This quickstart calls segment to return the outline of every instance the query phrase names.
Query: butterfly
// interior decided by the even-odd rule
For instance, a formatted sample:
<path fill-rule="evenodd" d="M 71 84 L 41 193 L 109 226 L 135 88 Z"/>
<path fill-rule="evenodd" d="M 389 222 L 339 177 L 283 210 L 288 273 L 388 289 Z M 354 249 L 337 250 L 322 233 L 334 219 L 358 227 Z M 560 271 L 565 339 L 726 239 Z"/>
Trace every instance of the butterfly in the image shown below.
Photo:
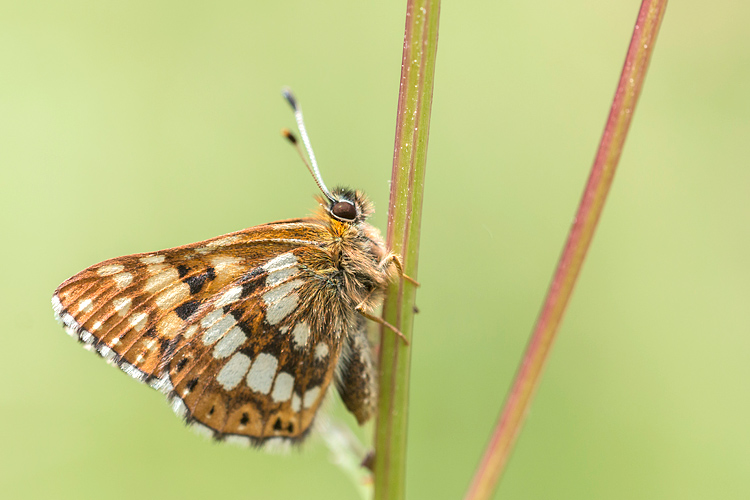
<path fill-rule="evenodd" d="M 381 303 L 387 285 L 403 273 L 400 258 L 389 252 L 378 230 L 365 222 L 374 210 L 364 193 L 340 187 L 330 192 L 322 181 L 303 121 L 301 108 L 289 90 L 283 93 L 292 108 L 309 158 L 308 164 L 294 135 L 285 130 L 286 137 L 293 143 L 324 195 L 318 198 L 320 208 L 314 216 L 264 224 L 197 243 L 159 251 L 115 258 L 93 265 L 62 283 L 51 298 L 55 315 L 68 333 L 134 378 L 164 393 L 174 411 L 193 427 L 217 440 L 270 447 L 300 442 L 308 433 L 332 382 L 347 408 L 361 424 L 373 415 L 378 395 L 375 364 L 367 335 L 367 318 L 376 320 L 400 334 L 397 329 L 369 313 Z"/>

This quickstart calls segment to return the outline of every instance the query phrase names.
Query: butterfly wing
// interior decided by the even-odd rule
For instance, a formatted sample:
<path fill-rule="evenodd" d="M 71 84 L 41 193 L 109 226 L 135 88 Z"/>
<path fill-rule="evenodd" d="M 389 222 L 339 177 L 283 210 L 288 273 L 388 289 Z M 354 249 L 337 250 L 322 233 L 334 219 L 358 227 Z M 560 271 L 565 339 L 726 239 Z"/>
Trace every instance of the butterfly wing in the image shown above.
<path fill-rule="evenodd" d="M 173 398 L 181 398 L 193 422 L 202 426 L 218 439 L 262 442 L 270 438 L 299 439 L 308 432 L 318 409 L 332 380 L 341 351 L 344 332 L 331 325 L 330 331 L 322 331 L 310 319 L 308 298 L 318 284 L 301 269 L 302 250 L 296 250 L 278 256 L 265 264 L 248 272 L 217 295 L 190 319 L 199 325 L 192 344 L 176 351 L 168 366 L 167 375 L 174 390 Z"/>
<path fill-rule="evenodd" d="M 344 341 L 342 353 L 336 369 L 335 385 L 346 407 L 356 418 L 361 425 L 371 418 L 374 412 L 377 399 L 377 384 L 375 366 L 369 341 L 367 335 L 367 322 L 364 317 L 359 316 L 354 328 L 350 330 Z"/>
<path fill-rule="evenodd" d="M 259 444 L 272 441 L 300 439 L 306 435 L 334 374 L 348 323 L 340 314 L 335 291 L 325 277 L 326 253 L 318 247 L 325 238 L 324 229 L 307 219 L 265 225 L 195 244 L 150 254 L 139 254 L 105 261 L 79 273 L 61 285 L 53 297 L 54 312 L 72 335 L 132 376 L 166 393 L 177 413 L 215 438 Z M 311 315 L 312 302 L 328 299 L 326 321 L 315 320 Z"/>

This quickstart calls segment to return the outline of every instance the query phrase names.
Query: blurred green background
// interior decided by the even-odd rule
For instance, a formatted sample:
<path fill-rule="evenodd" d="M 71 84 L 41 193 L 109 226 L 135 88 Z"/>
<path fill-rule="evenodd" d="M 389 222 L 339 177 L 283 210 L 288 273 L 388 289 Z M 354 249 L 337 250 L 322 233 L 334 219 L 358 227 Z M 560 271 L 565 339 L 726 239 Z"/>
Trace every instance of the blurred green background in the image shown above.
<path fill-rule="evenodd" d="M 315 185 L 278 130 L 295 122 L 278 89 L 290 84 L 300 98 L 325 179 L 367 190 L 379 209 L 373 224 L 385 227 L 405 10 L 405 2 L 5 2 L 0 3 L 0 213 L 2 228 L 0 302 L 3 330 L 0 402 L 0 495 L 4 498 L 220 498 L 224 499 L 355 498 L 356 491 L 318 437 L 287 457 L 212 443 L 186 430 L 160 396 L 82 349 L 53 321 L 49 298 L 57 285 L 72 274 L 105 258 L 185 244 L 269 221 L 304 215 L 314 208 Z M 706 499 L 750 498 L 750 327 L 750 168 L 750 3 L 741 1 L 703 2 L 671 1 L 610 198 L 534 404 L 497 498 Z M 412 498 L 461 498 L 495 421 L 554 269 L 598 144 L 639 5 L 638 1 L 513 2 L 443 2 L 425 197 L 411 399 L 408 495 Z"/>

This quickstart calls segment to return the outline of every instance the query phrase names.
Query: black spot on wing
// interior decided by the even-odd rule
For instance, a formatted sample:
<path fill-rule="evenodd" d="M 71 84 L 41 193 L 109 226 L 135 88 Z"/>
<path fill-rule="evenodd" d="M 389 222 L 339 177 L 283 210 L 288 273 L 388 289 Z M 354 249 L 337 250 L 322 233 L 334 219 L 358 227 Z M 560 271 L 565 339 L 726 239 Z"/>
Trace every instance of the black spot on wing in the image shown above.
<path fill-rule="evenodd" d="M 179 272 L 179 277 L 182 278 L 186 276 L 189 271 L 189 268 L 186 266 L 182 264 L 177 266 L 178 274 Z"/>
<path fill-rule="evenodd" d="M 253 282 L 253 281 L 242 284 L 242 298 L 246 297 L 250 295 L 259 288 L 261 284 L 260 280 Z"/>
<path fill-rule="evenodd" d="M 197 309 L 200 304 L 200 301 L 196 300 L 186 302 L 175 308 L 175 313 L 185 322 Z"/>
<path fill-rule="evenodd" d="M 173 357 L 177 347 L 177 345 L 180 341 L 182 337 L 179 335 L 172 339 L 161 339 L 162 359 L 170 359 Z"/>
<path fill-rule="evenodd" d="M 241 297 L 246 297 L 250 295 L 255 291 L 262 286 L 264 282 L 264 278 L 267 274 L 265 270 L 261 267 L 258 267 L 246 273 L 241 279 L 242 291 Z"/>
<path fill-rule="evenodd" d="M 310 378 L 308 383 L 308 387 L 321 386 L 325 380 L 326 370 L 324 369 L 314 369 L 309 371 Z"/>
<path fill-rule="evenodd" d="M 183 358 L 178 361 L 178 362 L 175 369 L 175 373 L 179 373 L 185 366 L 189 360 L 187 359 L 189 358 Z"/>
<path fill-rule="evenodd" d="M 183 280 L 190 288 L 190 294 L 196 294 L 201 291 L 201 290 L 206 283 L 211 281 L 216 278 L 215 271 L 213 267 L 208 267 L 205 272 L 197 275 L 188 277 Z M 180 276 L 184 276 L 181 273 Z"/>

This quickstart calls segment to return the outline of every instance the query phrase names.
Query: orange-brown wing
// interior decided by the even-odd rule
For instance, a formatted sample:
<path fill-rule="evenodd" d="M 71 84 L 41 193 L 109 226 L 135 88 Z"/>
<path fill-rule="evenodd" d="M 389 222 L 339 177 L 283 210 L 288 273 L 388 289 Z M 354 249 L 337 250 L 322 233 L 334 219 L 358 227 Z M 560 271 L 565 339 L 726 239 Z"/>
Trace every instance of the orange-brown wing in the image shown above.
<path fill-rule="evenodd" d="M 259 444 L 263 443 L 280 444 L 301 439 L 308 433 L 334 375 L 345 337 L 343 322 L 335 319 L 323 332 L 319 323 L 310 321 L 310 297 L 314 297 L 321 282 L 304 267 L 304 250 L 299 249 L 279 255 L 262 266 L 252 270 L 217 294 L 212 301 L 203 305 L 188 321 L 197 327 L 191 341 L 178 346 L 165 374 L 172 393 L 172 404 L 178 413 L 183 406 L 188 420 L 217 439 Z"/>
<path fill-rule="evenodd" d="M 130 375 L 168 394 L 176 412 L 212 431 L 213 437 L 262 442 L 275 435 L 295 439 L 305 434 L 329 384 L 340 348 L 330 344 L 327 358 L 321 354 L 324 347 L 306 344 L 295 350 L 306 325 L 297 312 L 299 303 L 298 282 L 309 282 L 309 276 L 300 275 L 301 267 L 294 265 L 277 269 L 280 256 L 294 257 L 294 251 L 306 253 L 321 240 L 321 227 L 308 220 L 294 220 L 261 226 L 196 244 L 158 252 L 121 257 L 97 264 L 66 281 L 57 290 L 52 299 L 54 311 L 69 333 Z M 234 380 L 247 363 L 244 386 Z M 332 333 L 307 332 L 309 340 Z M 225 406 L 210 404 L 212 398 Z"/>
<path fill-rule="evenodd" d="M 198 243 L 147 254 L 138 254 L 108 260 L 90 267 L 64 282 L 55 292 L 52 300 L 55 313 L 71 333 L 86 344 L 98 348 L 104 344 L 102 356 L 136 365 L 145 377 L 160 376 L 155 372 L 166 351 L 164 343 L 172 339 L 185 327 L 185 319 L 193 307 L 206 300 L 247 271 L 284 252 L 302 245 L 314 245 L 319 228 L 305 220 L 294 220 L 252 228 Z"/>

